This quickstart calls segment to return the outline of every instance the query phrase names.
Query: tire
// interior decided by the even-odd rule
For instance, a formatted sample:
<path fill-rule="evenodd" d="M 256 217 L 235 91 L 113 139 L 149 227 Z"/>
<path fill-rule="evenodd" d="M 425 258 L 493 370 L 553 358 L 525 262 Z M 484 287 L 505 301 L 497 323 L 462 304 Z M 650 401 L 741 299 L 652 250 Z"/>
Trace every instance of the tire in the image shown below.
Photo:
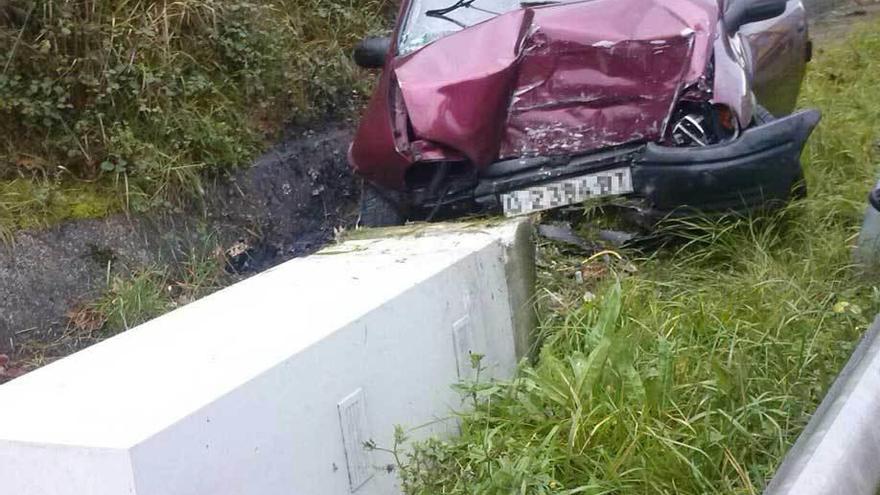
<path fill-rule="evenodd" d="M 799 167 L 797 175 L 793 181 L 790 193 L 790 199 L 797 200 L 805 199 L 808 195 L 807 186 L 802 168 Z M 767 109 L 760 105 L 756 105 L 753 114 L 753 125 L 761 125 L 769 123 L 776 119 Z"/>
<path fill-rule="evenodd" d="M 359 226 L 364 227 L 383 227 L 401 225 L 405 224 L 406 218 L 402 213 L 399 207 L 389 198 L 375 187 L 368 183 L 364 182 L 361 196 Z"/>

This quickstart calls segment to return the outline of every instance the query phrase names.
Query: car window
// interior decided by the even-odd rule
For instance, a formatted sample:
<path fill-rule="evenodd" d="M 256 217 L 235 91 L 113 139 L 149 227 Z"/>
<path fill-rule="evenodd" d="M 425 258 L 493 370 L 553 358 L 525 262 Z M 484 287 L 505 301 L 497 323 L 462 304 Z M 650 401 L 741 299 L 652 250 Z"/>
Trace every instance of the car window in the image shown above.
<path fill-rule="evenodd" d="M 412 0 L 408 10 L 407 18 L 404 22 L 399 41 L 398 53 L 402 55 L 413 51 L 437 39 L 497 16 L 521 8 L 521 0 L 474 0 L 469 6 L 459 8 L 447 14 L 443 17 L 434 17 L 426 15 L 431 10 L 448 8 L 456 4 L 456 0 Z"/>

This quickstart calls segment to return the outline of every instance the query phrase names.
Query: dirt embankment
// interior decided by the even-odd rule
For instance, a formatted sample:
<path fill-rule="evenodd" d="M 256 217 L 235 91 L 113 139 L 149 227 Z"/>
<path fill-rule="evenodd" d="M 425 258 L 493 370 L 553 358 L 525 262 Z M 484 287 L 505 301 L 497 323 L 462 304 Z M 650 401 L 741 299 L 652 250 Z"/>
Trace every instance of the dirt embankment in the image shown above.
<path fill-rule="evenodd" d="M 11 245 L 0 246 L 0 354 L 11 354 L 14 360 L 22 341 L 55 341 L 68 325 L 68 315 L 71 310 L 100 296 L 106 290 L 112 273 L 155 265 L 173 266 L 182 262 L 192 246 L 203 244 L 207 237 L 225 247 L 242 240 L 250 249 L 241 268 L 247 275 L 296 256 L 311 252 L 332 239 L 335 229 L 353 225 L 359 191 L 344 158 L 351 138 L 351 124 L 333 124 L 316 131 L 295 133 L 260 157 L 251 167 L 242 170 L 231 180 L 218 180 L 208 188 L 204 204 L 179 213 L 156 216 L 113 216 L 105 219 L 69 222 L 44 230 L 19 232 Z M 816 20 L 812 32 L 820 50 L 824 40 L 840 37 L 860 17 L 877 14 L 877 1 L 806 0 L 807 7 Z"/>
<path fill-rule="evenodd" d="M 229 180 L 217 180 L 207 187 L 204 203 L 185 211 L 154 216 L 116 215 L 105 219 L 68 222 L 44 230 L 22 231 L 15 236 L 13 243 L 0 247 L 0 354 L 14 354 L 21 342 L 28 339 L 54 339 L 66 328 L 70 310 L 95 299 L 104 292 L 112 273 L 157 265 L 172 265 L 185 259 L 193 246 L 201 246 L 209 240 L 222 246 L 243 245 L 249 248 L 238 268 L 246 275 L 316 249 L 332 239 L 336 228 L 350 226 L 355 219 L 359 189 L 348 169 L 345 157 L 351 134 L 347 126 L 335 125 L 318 131 L 298 132 L 260 157 L 251 167 L 242 170 Z"/>

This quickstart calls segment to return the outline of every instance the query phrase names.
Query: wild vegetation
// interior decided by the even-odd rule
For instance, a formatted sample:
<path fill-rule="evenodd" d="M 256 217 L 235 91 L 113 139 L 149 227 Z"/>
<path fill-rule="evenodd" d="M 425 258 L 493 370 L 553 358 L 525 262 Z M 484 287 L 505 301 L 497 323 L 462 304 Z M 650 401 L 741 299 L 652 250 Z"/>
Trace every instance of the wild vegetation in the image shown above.
<path fill-rule="evenodd" d="M 398 452 L 405 444 L 412 452 L 401 456 L 401 481 L 408 494 L 656 494 L 760 493 L 880 306 L 880 292 L 875 279 L 863 277 L 851 264 L 851 249 L 880 159 L 880 24 L 874 23 L 818 57 L 809 74 L 801 106 L 821 107 L 825 119 L 803 155 L 810 196 L 769 218 L 701 220 L 668 224 L 668 235 L 678 240 L 662 250 L 645 253 L 630 249 L 586 259 L 549 244 L 540 249 L 540 352 L 535 363 L 524 363 L 513 381 L 462 384 L 465 412 L 460 413 L 461 437 L 408 443 L 404 429 L 397 432 Z"/>
<path fill-rule="evenodd" d="M 0 0 L 0 231 L 71 218 L 99 216 L 122 207 L 141 211 L 199 195 L 204 174 L 220 173 L 248 161 L 285 120 L 305 121 L 314 116 L 347 109 L 371 81 L 356 72 L 348 57 L 351 48 L 365 33 L 381 29 L 390 4 L 387 0 L 178 0 L 173 2 L 120 0 Z"/>
<path fill-rule="evenodd" d="M 236 262 L 235 253 L 222 248 L 213 234 L 205 232 L 201 243 L 191 245 L 188 251 L 179 253 L 177 263 L 136 268 L 123 265 L 118 267 L 113 251 L 94 250 L 90 255 L 93 260 L 107 265 L 107 289 L 101 297 L 93 301 L 85 301 L 68 311 L 66 327 L 51 338 L 34 338 L 20 340 L 15 364 L 22 371 L 29 371 L 152 319 L 222 288 L 241 278 L 235 271 Z M 0 384 L 5 377 L 0 373 Z"/>
<path fill-rule="evenodd" d="M 409 443 L 400 429 L 397 447 L 412 447 L 411 454 L 402 456 L 400 475 L 409 494 L 468 494 L 759 493 L 880 306 L 879 286 L 850 265 L 850 249 L 859 226 L 866 193 L 880 166 L 880 28 L 876 23 L 817 57 L 811 68 L 801 105 L 821 107 L 825 117 L 803 157 L 811 196 L 768 218 L 699 220 L 665 226 L 678 241 L 658 251 L 622 250 L 587 259 L 550 243 L 540 247 L 540 353 L 510 381 L 461 384 L 467 407 L 460 415 L 461 437 Z M 224 171 L 252 154 L 288 111 L 304 117 L 345 102 L 355 80 L 344 50 L 365 31 L 377 29 L 384 4 L 378 1 L 292 0 L 256 4 L 184 0 L 175 4 L 38 0 L 32 2 L 0 2 L 0 174 L 0 227 L 50 219 L 97 216 L 127 204 L 136 210 L 166 203 L 182 191 L 198 191 L 201 173 Z M 195 253 L 182 271 L 148 269 L 113 279 L 106 297 L 71 314 L 73 330 L 97 339 L 167 311 L 224 284 L 224 262 L 207 250 Z M 587 210 L 584 218 L 596 218 L 602 211 Z"/>

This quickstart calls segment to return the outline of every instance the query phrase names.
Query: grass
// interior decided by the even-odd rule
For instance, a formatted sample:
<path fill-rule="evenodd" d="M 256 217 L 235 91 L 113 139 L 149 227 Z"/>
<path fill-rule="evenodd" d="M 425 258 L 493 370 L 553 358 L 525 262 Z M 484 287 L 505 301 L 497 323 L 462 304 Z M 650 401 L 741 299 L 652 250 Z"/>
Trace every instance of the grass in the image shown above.
<path fill-rule="evenodd" d="M 96 250 L 89 254 L 94 260 L 107 265 L 107 290 L 96 300 L 82 303 L 67 312 L 67 326 L 59 331 L 20 340 L 15 358 L 18 366 L 25 370 L 32 370 L 180 307 L 227 286 L 240 277 L 229 268 L 231 260 L 213 235 L 205 233 L 201 243 L 195 244 L 172 265 L 154 265 L 133 270 L 123 265 L 118 265 L 113 251 Z"/>
<path fill-rule="evenodd" d="M 867 193 L 880 167 L 880 24 L 873 23 L 831 49 L 818 54 L 807 79 L 801 105 L 821 107 L 825 117 L 803 156 L 811 196 L 766 219 L 695 220 L 666 226 L 679 242 L 649 254 L 628 250 L 587 260 L 547 244 L 539 250 L 540 353 L 535 363 L 524 363 L 513 381 L 462 384 L 469 407 L 460 414 L 461 436 L 455 439 L 414 442 L 401 463 L 401 479 L 407 494 L 651 494 L 760 493 L 880 306 L 878 285 L 851 266 L 851 248 L 858 231 Z M 398 448 L 406 441 L 404 431 L 398 431 Z"/>
<path fill-rule="evenodd" d="M 350 48 L 365 34 L 383 29 L 391 4 L 385 0 L 181 0 L 177 2 L 86 0 L 10 0 L 0 3 L 0 230 L 8 231 L 73 218 L 104 215 L 108 208 L 141 211 L 199 198 L 205 176 L 221 174 L 248 162 L 288 121 L 305 122 L 328 113 L 345 114 L 362 101 L 371 81 L 349 61 Z M 32 197 L 9 193 L 23 187 L 49 191 L 50 207 L 33 208 Z M 94 202 L 78 196 L 84 187 L 95 193 Z"/>
<path fill-rule="evenodd" d="M 174 269 L 155 267 L 149 267 L 132 272 L 123 272 L 111 278 L 108 290 L 100 300 L 87 306 L 87 311 L 93 311 L 100 315 L 104 323 L 101 328 L 105 336 L 129 329 L 181 306 L 206 296 L 232 282 L 234 278 L 231 273 L 226 271 L 227 259 L 212 237 L 207 236 L 202 246 L 192 248 Z"/>
<path fill-rule="evenodd" d="M 69 219 L 84 219 L 101 217 L 122 208 L 121 200 L 112 189 L 102 185 L 88 182 L 70 183 L 60 187 L 52 181 L 17 178 L 0 182 L 0 241 L 11 241 L 15 228 L 35 228 Z"/>

